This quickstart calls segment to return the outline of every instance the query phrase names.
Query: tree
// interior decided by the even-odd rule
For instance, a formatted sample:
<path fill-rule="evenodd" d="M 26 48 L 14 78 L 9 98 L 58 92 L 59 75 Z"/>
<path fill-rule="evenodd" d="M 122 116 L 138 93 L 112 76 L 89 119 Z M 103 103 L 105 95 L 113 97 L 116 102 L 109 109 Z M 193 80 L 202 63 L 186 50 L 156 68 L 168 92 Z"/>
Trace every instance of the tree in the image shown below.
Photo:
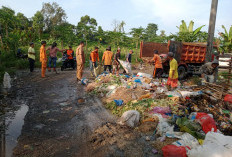
<path fill-rule="evenodd" d="M 158 28 L 157 24 L 151 23 L 150 22 L 145 30 L 145 40 L 149 41 L 153 41 L 157 35 L 156 33 L 158 29 Z"/>
<path fill-rule="evenodd" d="M 43 21 L 44 21 L 43 13 L 42 15 L 41 11 L 37 11 L 32 18 L 33 22 L 33 24 L 32 25 L 36 32 L 38 33 L 39 39 L 41 39 L 42 32 L 43 32 L 44 25 Z"/>
<path fill-rule="evenodd" d="M 135 42 L 136 46 L 136 52 L 138 50 L 138 46 L 140 42 L 144 37 L 144 32 L 145 32 L 144 28 L 140 27 L 138 28 L 132 28 L 130 33 L 132 36 Z M 137 58 L 136 59 L 137 61 Z"/>
<path fill-rule="evenodd" d="M 179 31 L 176 35 L 174 34 L 173 34 L 169 36 L 172 40 L 173 39 L 177 41 L 188 42 L 202 42 L 207 40 L 207 36 L 206 38 L 207 33 L 205 32 L 201 32 L 201 29 L 206 25 L 203 25 L 194 30 L 193 28 L 194 24 L 193 20 L 192 22 L 191 20 L 189 24 L 188 27 L 183 19 L 181 22 L 181 24 L 178 28 L 178 26 L 176 27 L 180 30 Z"/>
<path fill-rule="evenodd" d="M 221 44 L 220 48 L 225 52 L 231 53 L 232 51 L 232 25 L 229 30 L 228 32 L 223 24 L 222 27 L 224 30 L 224 34 L 223 32 L 219 33 L 220 37 Z"/>
<path fill-rule="evenodd" d="M 52 33 L 53 37 L 54 35 L 54 27 L 59 25 L 65 22 L 67 17 L 65 11 L 55 2 L 51 3 L 53 4 L 49 3 L 43 3 L 42 9 L 41 12 L 44 18 L 45 30 L 47 30 L 47 31 Z"/>
<path fill-rule="evenodd" d="M 77 30 L 78 36 L 84 38 L 86 42 L 86 53 L 87 51 L 87 40 L 91 38 L 93 39 L 94 33 L 96 29 L 97 23 L 97 21 L 93 18 L 91 18 L 87 15 L 83 16 L 82 16 L 80 21 L 77 26 Z"/>

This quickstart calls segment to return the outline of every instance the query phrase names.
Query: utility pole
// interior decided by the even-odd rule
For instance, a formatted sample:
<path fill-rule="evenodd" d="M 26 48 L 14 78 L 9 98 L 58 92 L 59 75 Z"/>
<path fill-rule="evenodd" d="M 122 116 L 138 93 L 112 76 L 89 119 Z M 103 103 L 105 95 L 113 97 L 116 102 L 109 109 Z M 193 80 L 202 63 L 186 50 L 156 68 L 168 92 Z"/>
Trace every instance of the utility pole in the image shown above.
<path fill-rule="evenodd" d="M 212 0 L 211 7 L 210 17 L 208 31 L 207 47 L 206 58 L 206 62 L 210 62 L 212 57 L 213 43 L 215 29 L 216 17 L 217 12 L 218 0 Z"/>

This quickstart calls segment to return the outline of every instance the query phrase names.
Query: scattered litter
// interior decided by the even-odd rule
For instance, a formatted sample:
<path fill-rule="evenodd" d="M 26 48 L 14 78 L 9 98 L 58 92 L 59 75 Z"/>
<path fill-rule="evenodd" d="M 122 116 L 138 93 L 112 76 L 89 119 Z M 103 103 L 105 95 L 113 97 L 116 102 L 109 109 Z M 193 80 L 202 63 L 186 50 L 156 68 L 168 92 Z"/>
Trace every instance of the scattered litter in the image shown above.
<path fill-rule="evenodd" d="M 133 128 L 139 124 L 140 115 L 138 111 L 133 110 L 129 110 L 129 111 L 124 112 L 118 123 L 118 124 L 122 125 L 126 125 Z"/>
<path fill-rule="evenodd" d="M 43 111 L 43 114 L 46 114 L 50 112 L 49 110 L 45 110 L 47 111 Z"/>

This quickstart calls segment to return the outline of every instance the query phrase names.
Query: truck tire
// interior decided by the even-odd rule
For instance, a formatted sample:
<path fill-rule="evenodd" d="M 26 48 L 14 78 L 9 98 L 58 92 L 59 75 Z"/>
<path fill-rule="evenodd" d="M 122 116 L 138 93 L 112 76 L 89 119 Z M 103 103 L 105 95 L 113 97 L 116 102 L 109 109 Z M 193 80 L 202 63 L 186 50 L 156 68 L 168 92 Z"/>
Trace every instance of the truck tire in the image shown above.
<path fill-rule="evenodd" d="M 187 71 L 185 67 L 183 66 L 179 66 L 178 69 L 178 78 L 181 80 L 185 78 L 187 73 Z"/>

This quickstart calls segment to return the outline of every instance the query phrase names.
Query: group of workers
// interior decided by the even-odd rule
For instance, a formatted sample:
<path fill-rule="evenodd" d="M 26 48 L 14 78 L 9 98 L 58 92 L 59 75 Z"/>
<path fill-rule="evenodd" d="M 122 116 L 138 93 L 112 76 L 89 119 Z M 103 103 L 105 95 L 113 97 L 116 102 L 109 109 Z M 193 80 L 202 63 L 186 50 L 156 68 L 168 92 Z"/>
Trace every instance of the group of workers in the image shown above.
<path fill-rule="evenodd" d="M 41 71 L 41 75 L 44 79 L 48 60 L 47 56 L 49 56 L 48 71 L 51 71 L 51 65 L 53 62 L 53 71 L 57 73 L 56 69 L 57 53 L 58 51 L 61 52 L 65 51 L 65 49 L 61 50 L 57 48 L 57 44 L 54 42 L 51 46 L 46 49 L 46 41 L 42 41 L 41 44 L 40 53 Z M 121 51 L 119 47 L 114 55 L 112 51 L 110 45 L 103 54 L 102 59 L 104 66 L 104 72 L 108 69 L 111 74 L 112 72 L 112 64 L 113 66 L 113 74 L 119 75 L 120 64 L 119 60 L 121 56 L 120 53 Z M 203 78 L 208 82 L 216 82 L 217 68 L 219 64 L 218 59 L 218 55 L 214 55 L 211 62 L 205 63 L 200 69 Z M 174 56 L 174 52 L 168 52 L 167 57 L 170 66 L 168 80 L 166 84 L 172 88 L 176 88 L 178 85 L 178 64 Z M 84 48 L 84 42 L 82 41 L 76 50 L 77 74 L 76 72 L 77 81 L 80 81 L 82 79 L 85 61 Z M 163 65 L 160 55 L 159 57 L 159 53 L 156 49 L 154 52 L 154 57 L 148 62 L 154 63 L 155 69 L 154 67 L 153 77 L 159 79 L 163 73 Z M 100 62 L 98 50 L 100 49 L 96 46 L 90 54 L 89 61 L 91 74 L 93 77 L 93 69 L 97 67 Z M 32 73 L 34 69 L 35 57 L 34 43 L 30 43 L 30 46 L 28 50 L 28 57 L 30 68 L 30 70 Z M 74 51 L 70 45 L 67 51 L 68 58 L 72 60 L 74 55 Z M 133 51 L 131 49 L 129 53 L 126 57 L 126 61 L 130 63 L 132 58 Z M 45 52 L 49 50 L 49 55 Z"/>

